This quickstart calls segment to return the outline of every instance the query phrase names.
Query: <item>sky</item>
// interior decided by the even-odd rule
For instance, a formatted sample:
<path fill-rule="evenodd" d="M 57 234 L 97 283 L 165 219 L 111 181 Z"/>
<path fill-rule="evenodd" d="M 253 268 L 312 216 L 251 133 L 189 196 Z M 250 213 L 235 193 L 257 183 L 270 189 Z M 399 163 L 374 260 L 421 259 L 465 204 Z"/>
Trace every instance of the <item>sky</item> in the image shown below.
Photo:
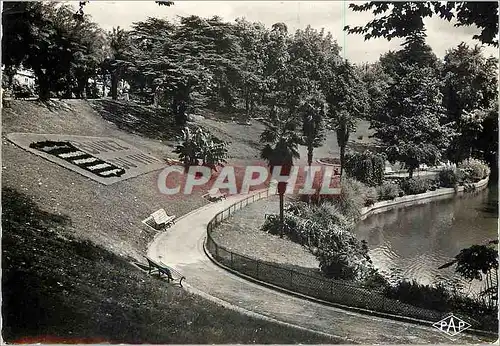
<path fill-rule="evenodd" d="M 154 17 L 174 19 L 178 16 L 196 15 L 203 17 L 221 16 L 225 21 L 232 21 L 237 18 L 243 17 L 250 21 L 260 22 L 269 27 L 274 23 L 283 22 L 287 25 L 290 32 L 303 28 L 309 25 L 318 30 L 322 28 L 331 32 L 334 38 L 342 48 L 342 55 L 355 63 L 372 62 L 377 60 L 380 55 L 390 50 L 398 50 L 402 41 L 398 40 L 388 41 L 382 38 L 365 41 L 362 35 L 346 35 L 342 29 L 346 25 L 363 25 L 374 18 L 371 12 L 355 13 L 347 7 L 352 1 L 198 1 L 179 0 L 172 6 L 159 6 L 153 0 L 133 1 L 91 1 L 85 7 L 85 13 L 91 15 L 94 21 L 107 31 L 118 26 L 127 30 L 133 22 L 144 20 L 149 17 Z M 427 42 L 438 57 L 442 58 L 448 49 L 452 48 L 463 42 L 470 45 L 479 44 L 478 40 L 472 40 L 472 36 L 480 31 L 474 27 L 454 27 L 453 24 L 437 18 L 426 19 L 427 37 Z M 498 58 L 499 50 L 492 47 L 485 46 L 483 53 L 487 56 L 493 55 Z"/>

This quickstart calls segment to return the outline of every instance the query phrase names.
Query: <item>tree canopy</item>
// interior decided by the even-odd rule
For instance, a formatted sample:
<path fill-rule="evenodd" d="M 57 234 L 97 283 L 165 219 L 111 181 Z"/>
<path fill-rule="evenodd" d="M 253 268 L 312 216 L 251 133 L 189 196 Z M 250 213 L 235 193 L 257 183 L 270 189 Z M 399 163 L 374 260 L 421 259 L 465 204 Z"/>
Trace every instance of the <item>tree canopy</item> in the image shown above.
<path fill-rule="evenodd" d="M 449 22 L 454 21 L 456 27 L 469 26 L 475 25 L 479 32 L 472 37 L 485 44 L 498 47 L 498 2 L 491 1 L 487 2 L 475 2 L 471 1 L 463 2 L 449 2 L 431 1 L 417 2 L 413 1 L 397 2 L 379 2 L 373 1 L 359 5 L 350 3 L 349 8 L 356 12 L 372 12 L 375 18 L 363 26 L 345 26 L 344 30 L 351 34 L 362 34 L 366 40 L 381 37 L 390 40 L 394 38 L 403 38 L 417 34 L 425 33 L 424 19 L 430 17 L 437 16 Z"/>

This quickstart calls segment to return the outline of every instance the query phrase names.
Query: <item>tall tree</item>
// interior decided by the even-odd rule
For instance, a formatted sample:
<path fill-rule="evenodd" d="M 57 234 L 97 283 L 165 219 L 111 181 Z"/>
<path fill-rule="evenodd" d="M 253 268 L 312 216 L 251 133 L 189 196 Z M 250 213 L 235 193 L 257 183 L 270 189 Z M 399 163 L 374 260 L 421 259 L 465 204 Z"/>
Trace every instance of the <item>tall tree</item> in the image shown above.
<path fill-rule="evenodd" d="M 482 132 L 482 124 L 487 114 L 486 110 L 497 96 L 497 83 L 498 65 L 496 59 L 492 58 L 486 59 L 483 55 L 479 46 L 471 48 L 463 43 L 457 47 L 448 51 L 444 59 L 444 66 L 442 71 L 444 102 L 446 108 L 448 121 L 454 123 L 454 129 L 458 134 L 450 144 L 447 155 L 450 160 L 457 163 L 471 156 Z"/>
<path fill-rule="evenodd" d="M 260 142 L 266 144 L 261 152 L 261 158 L 267 161 L 271 171 L 280 166 L 281 170 L 281 175 L 289 175 L 293 166 L 293 160 L 300 157 L 298 150 L 298 146 L 301 142 L 301 138 L 296 130 L 297 124 L 296 119 L 287 115 L 286 110 L 280 114 L 275 114 L 272 118 L 276 119 L 267 123 L 265 128 L 260 137 Z M 286 191 L 287 182 L 278 182 L 278 190 L 280 201 L 280 223 L 281 225 L 280 236 L 283 237 L 284 217 L 284 195 Z"/>
<path fill-rule="evenodd" d="M 68 5 L 63 5 L 51 2 L 10 2 L 5 4 L 2 12 L 3 24 L 2 50 L 3 54 L 3 63 L 11 69 L 23 66 L 34 71 L 38 84 L 40 100 L 45 101 L 49 99 L 52 92 L 56 92 L 63 88 L 71 89 L 74 78 L 80 79 L 80 86 L 86 84 L 88 77 L 94 74 L 97 61 L 102 58 L 100 54 L 102 39 L 102 34 L 99 28 L 86 17 L 81 20 L 75 20 L 73 16 L 73 9 Z"/>
<path fill-rule="evenodd" d="M 129 34 L 124 30 L 118 27 L 112 29 L 108 34 L 111 50 L 111 55 L 106 62 L 106 66 L 111 75 L 111 95 L 113 100 L 117 100 L 118 96 L 118 85 L 121 78 L 127 68 L 133 64 L 129 60 L 127 54 L 130 45 Z"/>
<path fill-rule="evenodd" d="M 34 71 L 38 83 L 40 100 L 45 101 L 50 98 L 50 93 L 61 74 L 62 70 L 67 68 L 59 65 L 66 60 L 59 61 L 59 54 L 64 53 L 64 49 L 59 43 L 62 36 L 53 23 L 53 19 L 56 15 L 58 8 L 52 3 L 9 2 L 4 4 L 2 15 L 3 31 L 2 41 L 3 63 L 7 66 L 13 66 L 17 67 L 21 65 Z M 58 10 L 63 11 L 68 8 L 64 6 Z"/>
<path fill-rule="evenodd" d="M 328 104 L 328 120 L 337 134 L 337 140 L 340 150 L 341 172 L 345 162 L 345 153 L 351 132 L 356 128 L 357 119 L 364 118 L 368 112 L 368 95 L 359 70 L 352 64 L 346 60 L 339 63 L 332 59 L 331 71 L 330 75 L 325 81 L 324 89 L 325 87 L 326 100 Z"/>
<path fill-rule="evenodd" d="M 369 107 L 367 114 L 367 120 L 369 120 L 375 116 L 385 105 L 388 90 L 390 85 L 393 80 L 388 73 L 386 73 L 380 61 L 370 64 L 366 64 L 360 68 L 361 77 L 366 87 L 369 101 L 368 103 Z"/>
<path fill-rule="evenodd" d="M 265 89 L 263 76 L 264 62 L 266 29 L 262 24 L 256 23 L 251 23 L 243 19 L 237 19 L 234 28 L 235 34 L 239 40 L 239 45 L 241 49 L 240 76 L 239 82 L 240 96 L 243 101 L 247 118 L 254 112 L 255 107 L 259 102 L 258 97 Z"/>
<path fill-rule="evenodd" d="M 399 160 L 408 170 L 411 178 L 414 171 L 421 164 L 435 165 L 441 158 L 442 152 L 449 142 L 449 137 L 453 132 L 444 124 L 445 116 L 440 89 L 441 83 L 434 74 L 432 68 L 422 68 L 414 64 L 401 66 L 404 72 L 396 78 L 390 87 L 385 106 L 380 108 L 378 113 L 372 120 L 372 126 L 375 130 L 374 136 L 379 139 L 385 144 L 388 160 L 393 163 Z"/>
<path fill-rule="evenodd" d="M 376 18 L 372 20 L 365 25 L 352 27 L 347 26 L 343 29 L 352 34 L 363 34 L 366 40 L 373 38 L 383 37 L 389 40 L 396 38 L 402 38 L 423 32 L 425 28 L 423 19 L 435 15 L 450 22 L 454 20 L 457 27 L 474 25 L 479 30 L 478 34 L 473 35 L 473 39 L 479 40 L 483 43 L 498 47 L 498 2 L 474 2 L 470 1 L 466 2 L 459 1 L 455 2 L 428 1 L 418 2 L 413 1 L 401 2 L 380 2 L 372 1 L 364 4 L 350 4 L 349 8 L 356 12 L 366 12 L 371 11 Z"/>
<path fill-rule="evenodd" d="M 324 120 L 327 109 L 326 101 L 323 94 L 318 89 L 316 91 L 308 95 L 300 101 L 299 108 L 299 113 L 302 119 L 302 129 L 303 143 L 307 148 L 307 162 L 310 167 L 312 163 L 314 148 L 320 147 L 325 138 L 324 133 Z"/>

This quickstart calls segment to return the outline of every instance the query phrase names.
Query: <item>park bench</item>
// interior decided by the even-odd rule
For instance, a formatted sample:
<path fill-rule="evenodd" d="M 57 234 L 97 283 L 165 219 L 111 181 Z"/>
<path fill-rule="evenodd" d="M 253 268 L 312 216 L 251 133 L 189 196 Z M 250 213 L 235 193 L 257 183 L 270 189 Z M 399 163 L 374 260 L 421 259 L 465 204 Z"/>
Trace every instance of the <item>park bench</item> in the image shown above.
<path fill-rule="evenodd" d="M 153 213 L 145 220 L 142 222 L 156 230 L 162 229 L 165 229 L 172 226 L 175 222 L 175 215 L 169 216 L 163 208 L 158 210 Z"/>
<path fill-rule="evenodd" d="M 158 273 L 159 278 L 165 277 L 167 278 L 167 282 L 178 283 L 181 288 L 182 286 L 182 281 L 185 280 L 185 277 L 177 271 L 170 267 L 162 263 L 159 263 L 146 256 L 145 257 L 148 262 L 148 273 L 153 274 Z"/>
<path fill-rule="evenodd" d="M 211 189 L 213 190 L 209 190 L 207 194 L 203 195 L 203 197 L 206 197 L 210 202 L 214 202 L 219 201 L 223 199 L 226 199 L 226 194 L 221 193 L 218 189 Z"/>

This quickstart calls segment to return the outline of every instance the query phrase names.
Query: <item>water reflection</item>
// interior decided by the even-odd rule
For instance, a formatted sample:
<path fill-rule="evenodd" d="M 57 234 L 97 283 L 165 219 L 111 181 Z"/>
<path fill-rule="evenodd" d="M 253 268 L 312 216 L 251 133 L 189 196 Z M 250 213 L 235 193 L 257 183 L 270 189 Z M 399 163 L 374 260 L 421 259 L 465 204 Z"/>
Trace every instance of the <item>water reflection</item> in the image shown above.
<path fill-rule="evenodd" d="M 488 189 L 470 194 L 466 194 L 409 207 L 402 207 L 380 214 L 371 216 L 359 223 L 356 232 L 358 238 L 367 240 L 370 250 L 370 255 L 375 265 L 383 272 L 390 274 L 395 278 L 415 279 L 419 282 L 425 284 L 432 284 L 440 281 L 451 282 L 460 280 L 452 268 L 439 270 L 436 268 L 452 259 L 461 249 L 476 244 L 481 244 L 497 238 L 498 198 L 497 186 L 493 186 Z M 470 287 L 467 282 L 467 287 L 477 292 L 478 284 Z"/>

